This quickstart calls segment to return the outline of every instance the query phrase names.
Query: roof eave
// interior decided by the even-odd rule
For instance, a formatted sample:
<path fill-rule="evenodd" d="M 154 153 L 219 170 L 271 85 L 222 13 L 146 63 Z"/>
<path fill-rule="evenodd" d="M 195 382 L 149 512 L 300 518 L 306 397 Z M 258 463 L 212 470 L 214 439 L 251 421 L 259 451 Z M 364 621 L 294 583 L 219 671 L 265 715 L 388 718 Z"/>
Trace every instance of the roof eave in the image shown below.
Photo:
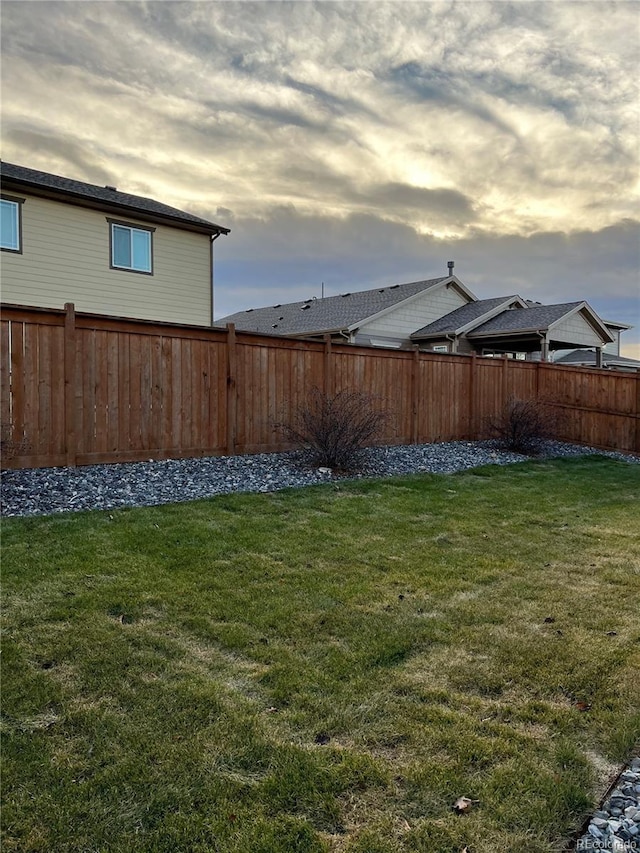
<path fill-rule="evenodd" d="M 457 334 L 455 329 L 449 329 L 447 330 L 442 330 L 437 332 L 433 332 L 425 334 L 419 334 L 419 332 L 413 333 L 409 336 L 411 340 L 431 340 L 449 337 Z"/>
<path fill-rule="evenodd" d="M 286 333 L 289 337 L 316 337 L 335 334 L 347 334 L 352 331 L 347 327 L 336 327 L 322 330 L 311 330 L 307 331 Z M 354 327 L 358 329 L 358 326 Z"/>
<path fill-rule="evenodd" d="M 59 201 L 109 213 L 127 213 L 131 216 L 145 221 L 161 224 L 171 223 L 174 227 L 208 235 L 230 233 L 230 229 L 212 223 L 208 224 L 190 221 L 162 213 L 156 213 L 131 205 L 115 201 L 106 201 L 99 199 L 94 199 L 77 192 L 49 187 L 25 179 L 3 176 L 2 181 L 3 190 L 23 190 L 42 198 Z"/>
<path fill-rule="evenodd" d="M 608 327 L 609 327 L 621 330 L 628 330 L 634 328 L 634 326 L 629 324 L 611 321 L 605 320 L 603 319 L 603 323 Z"/>
<path fill-rule="evenodd" d="M 524 329 L 500 330 L 481 332 L 471 332 L 466 337 L 473 338 L 513 337 L 528 334 L 536 334 L 541 335 L 546 334 L 549 328 L 541 328 L 532 327 Z"/>

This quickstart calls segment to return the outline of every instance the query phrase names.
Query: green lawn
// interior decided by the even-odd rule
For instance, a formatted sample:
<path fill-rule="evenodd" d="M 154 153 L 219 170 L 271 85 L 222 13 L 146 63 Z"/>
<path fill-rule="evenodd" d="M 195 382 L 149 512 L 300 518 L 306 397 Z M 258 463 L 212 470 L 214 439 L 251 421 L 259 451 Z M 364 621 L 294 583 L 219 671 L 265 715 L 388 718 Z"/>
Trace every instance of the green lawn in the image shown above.
<path fill-rule="evenodd" d="M 546 853 L 559 850 L 597 799 L 600 785 L 640 740 L 640 466 L 593 457 L 490 468 L 448 476 L 420 476 L 329 485 L 265 495 L 236 495 L 170 506 L 3 521 L 2 851 L 290 853 L 419 851 L 436 853 Z M 450 808 L 461 794 L 478 802 L 463 816 Z"/>

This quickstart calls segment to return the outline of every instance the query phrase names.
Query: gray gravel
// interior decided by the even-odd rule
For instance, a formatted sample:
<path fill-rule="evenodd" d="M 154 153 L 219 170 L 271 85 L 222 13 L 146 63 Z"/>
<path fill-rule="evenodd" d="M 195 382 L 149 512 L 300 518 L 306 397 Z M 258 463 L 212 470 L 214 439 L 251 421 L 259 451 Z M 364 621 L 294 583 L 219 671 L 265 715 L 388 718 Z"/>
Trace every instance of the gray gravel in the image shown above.
<path fill-rule="evenodd" d="M 615 785 L 599 809 L 594 812 L 586 832 L 578 841 L 575 850 L 580 851 L 591 851 L 604 850 L 625 853 L 640 850 L 640 758 L 635 757 L 617 779 Z"/>
<path fill-rule="evenodd" d="M 74 468 L 45 468 L 2 472 L 2 501 L 0 511 L 3 516 L 30 516 L 86 510 L 100 510 L 137 506 L 148 506 L 192 500 L 235 492 L 270 492 L 290 487 L 299 487 L 345 478 L 326 469 L 308 468 L 300 451 L 246 456 L 198 458 L 89 466 Z M 400 475 L 419 472 L 450 473 L 489 464 L 505 465 L 523 461 L 529 457 L 501 450 L 492 442 L 458 442 L 374 448 L 366 452 L 360 473 L 356 477 Z M 540 456 L 544 458 L 598 453 L 632 463 L 640 463 L 640 458 L 586 447 L 556 442 L 547 442 Z"/>

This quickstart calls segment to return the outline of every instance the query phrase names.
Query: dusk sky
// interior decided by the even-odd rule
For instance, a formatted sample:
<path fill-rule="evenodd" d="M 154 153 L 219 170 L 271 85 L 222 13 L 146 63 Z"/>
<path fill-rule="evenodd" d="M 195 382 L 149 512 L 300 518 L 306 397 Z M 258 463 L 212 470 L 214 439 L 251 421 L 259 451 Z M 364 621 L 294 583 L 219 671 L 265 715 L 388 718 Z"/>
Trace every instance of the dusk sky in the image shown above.
<path fill-rule="evenodd" d="M 640 2 L 259 2 L 40 2 L 4 0 L 2 4 L 2 158 L 14 163 L 154 198 L 232 228 L 216 242 L 215 317 L 246 308 L 318 296 L 335 294 L 444 275 L 451 259 L 458 277 L 480 298 L 514 294 L 548 303 L 586 299 L 603 318 L 636 325 L 623 335 L 623 354 L 640 359 Z"/>

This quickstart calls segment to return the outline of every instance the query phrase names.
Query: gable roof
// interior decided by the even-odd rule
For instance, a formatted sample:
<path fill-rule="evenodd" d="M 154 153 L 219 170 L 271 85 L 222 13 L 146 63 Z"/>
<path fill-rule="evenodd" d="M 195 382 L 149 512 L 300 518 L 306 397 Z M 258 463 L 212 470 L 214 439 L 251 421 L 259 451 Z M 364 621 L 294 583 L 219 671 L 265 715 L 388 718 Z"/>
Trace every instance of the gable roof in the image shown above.
<path fill-rule="evenodd" d="M 584 311 L 587 315 L 587 319 L 605 341 L 613 341 L 613 336 L 595 313 L 585 301 L 548 305 L 535 305 L 520 310 L 506 311 L 496 316 L 469 332 L 469 338 L 512 333 L 535 332 L 547 331 L 556 324 L 570 315 L 579 311 Z"/>
<path fill-rule="evenodd" d="M 233 322 L 239 330 L 282 335 L 321 334 L 354 329 L 364 322 L 425 291 L 447 283 L 454 284 L 467 294 L 466 288 L 452 275 L 437 278 L 333 296 L 322 299 L 314 299 L 237 312 L 217 320 L 215 326 Z"/>
<path fill-rule="evenodd" d="M 209 234 L 228 234 L 230 229 L 148 198 L 121 192 L 114 188 L 89 184 L 64 177 L 39 171 L 2 161 L 0 166 L 3 188 L 30 191 L 35 194 L 94 208 L 125 212 L 153 221 L 167 221 L 177 227 Z"/>
<path fill-rule="evenodd" d="M 418 330 L 411 335 L 412 340 L 439 335 L 455 334 L 461 331 L 470 324 L 504 305 L 506 309 L 509 304 L 514 301 L 522 302 L 521 298 L 516 295 L 504 297 L 499 297 L 471 302 L 455 310 Z"/>

